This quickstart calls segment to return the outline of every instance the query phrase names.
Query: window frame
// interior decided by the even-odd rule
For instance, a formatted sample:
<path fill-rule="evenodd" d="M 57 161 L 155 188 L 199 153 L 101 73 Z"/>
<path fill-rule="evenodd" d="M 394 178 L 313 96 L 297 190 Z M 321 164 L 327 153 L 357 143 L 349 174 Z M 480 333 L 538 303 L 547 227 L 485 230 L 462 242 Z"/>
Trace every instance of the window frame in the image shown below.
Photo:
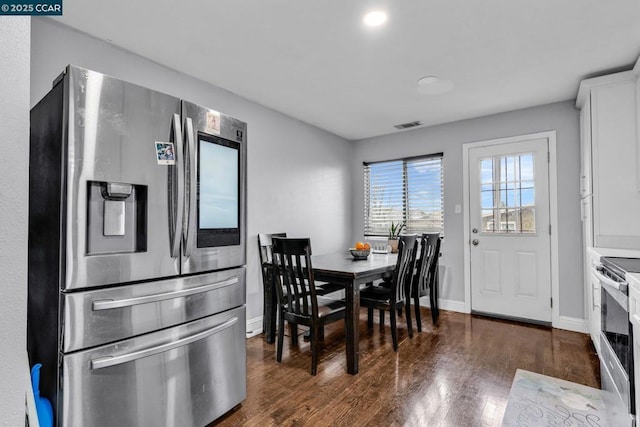
<path fill-rule="evenodd" d="M 372 218 L 370 212 L 371 208 L 371 165 L 389 164 L 389 168 L 393 168 L 392 163 L 401 162 L 402 176 L 401 192 L 402 194 L 401 222 L 409 225 L 409 230 L 405 229 L 405 232 L 421 234 L 422 233 L 431 233 L 438 232 L 442 237 L 444 234 L 444 153 L 439 152 L 430 154 L 394 159 L 369 162 L 363 162 L 364 217 L 363 234 L 366 237 L 388 237 L 388 231 L 382 232 L 380 228 L 374 230 L 371 226 Z M 408 168 L 411 164 L 424 161 L 427 162 L 435 159 L 439 159 L 440 191 L 439 205 L 440 211 L 439 230 L 429 229 L 417 229 L 414 227 L 410 227 L 412 221 L 409 215 L 411 211 L 411 193 L 415 193 L 421 190 L 410 188 L 411 182 L 409 178 Z M 398 218 L 389 218 L 387 228 L 392 221 L 397 222 Z"/>

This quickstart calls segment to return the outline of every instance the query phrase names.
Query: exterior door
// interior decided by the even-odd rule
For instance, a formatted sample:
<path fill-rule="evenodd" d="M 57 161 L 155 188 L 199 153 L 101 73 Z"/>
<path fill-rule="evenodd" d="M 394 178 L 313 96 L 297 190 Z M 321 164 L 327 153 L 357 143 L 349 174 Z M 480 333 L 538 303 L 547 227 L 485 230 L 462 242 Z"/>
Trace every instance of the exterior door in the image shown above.
<path fill-rule="evenodd" d="M 469 149 L 469 207 L 471 278 L 471 309 L 475 312 L 542 322 L 551 322 L 551 270 L 548 139 L 541 139 L 499 144 L 473 148 Z"/>

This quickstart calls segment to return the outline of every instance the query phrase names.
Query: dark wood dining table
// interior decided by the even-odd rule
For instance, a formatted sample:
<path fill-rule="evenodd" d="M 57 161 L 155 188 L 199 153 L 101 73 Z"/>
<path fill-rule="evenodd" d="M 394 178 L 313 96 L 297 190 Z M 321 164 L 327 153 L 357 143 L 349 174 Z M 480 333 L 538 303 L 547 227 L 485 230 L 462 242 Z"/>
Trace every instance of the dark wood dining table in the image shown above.
<path fill-rule="evenodd" d="M 354 260 L 349 252 L 337 252 L 323 255 L 312 256 L 312 263 L 315 280 L 338 284 L 345 287 L 346 312 L 345 316 L 347 373 L 354 375 L 358 373 L 359 344 L 359 322 L 360 302 L 359 291 L 361 285 L 390 276 L 395 268 L 397 258 L 397 254 L 385 254 L 371 253 L 366 260 Z"/>

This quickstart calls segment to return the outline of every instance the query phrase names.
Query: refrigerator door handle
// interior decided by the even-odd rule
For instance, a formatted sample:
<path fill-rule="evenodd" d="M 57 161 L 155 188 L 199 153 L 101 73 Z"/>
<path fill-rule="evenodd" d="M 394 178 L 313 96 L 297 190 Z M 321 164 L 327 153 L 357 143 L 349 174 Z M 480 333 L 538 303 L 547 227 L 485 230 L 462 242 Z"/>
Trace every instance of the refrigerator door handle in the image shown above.
<path fill-rule="evenodd" d="M 139 297 L 115 300 L 97 300 L 92 302 L 92 311 L 98 311 L 129 307 L 149 303 L 157 302 L 170 299 L 174 299 L 202 293 L 236 284 L 239 282 L 238 277 L 232 277 L 223 281 L 193 288 Z"/>
<path fill-rule="evenodd" d="M 176 171 L 175 175 L 177 179 L 177 187 L 171 184 L 172 205 L 174 221 L 174 231 L 171 244 L 171 258 L 178 258 L 180 255 L 180 250 L 181 238 L 183 231 L 183 214 L 184 192 L 184 175 L 183 144 L 182 133 L 179 114 L 173 114 L 173 124 L 174 136 L 176 143 Z"/>
<path fill-rule="evenodd" d="M 118 356 L 108 356 L 96 358 L 91 360 L 91 369 L 95 370 L 118 365 L 138 360 L 150 356 L 165 352 L 188 345 L 229 328 L 238 322 L 238 317 L 234 317 L 221 324 L 214 327 L 179 340 L 149 348 Z"/>
<path fill-rule="evenodd" d="M 192 119 L 187 117 L 185 122 L 188 156 L 187 178 L 188 184 L 186 203 L 185 232 L 184 256 L 189 258 L 193 244 L 193 236 L 196 232 L 192 232 L 192 227 L 196 227 L 196 192 L 194 191 L 197 186 L 196 165 L 196 155 L 197 150 Z"/>

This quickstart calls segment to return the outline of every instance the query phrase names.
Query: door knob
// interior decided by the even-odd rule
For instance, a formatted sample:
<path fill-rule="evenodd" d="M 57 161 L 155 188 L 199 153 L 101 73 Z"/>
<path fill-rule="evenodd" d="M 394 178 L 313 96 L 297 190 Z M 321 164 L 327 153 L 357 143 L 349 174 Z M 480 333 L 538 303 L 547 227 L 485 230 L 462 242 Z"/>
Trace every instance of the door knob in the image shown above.
<path fill-rule="evenodd" d="M 472 239 L 472 243 L 475 247 L 476 246 L 479 244 L 479 240 L 478 239 L 474 239 L 473 241 Z"/>

